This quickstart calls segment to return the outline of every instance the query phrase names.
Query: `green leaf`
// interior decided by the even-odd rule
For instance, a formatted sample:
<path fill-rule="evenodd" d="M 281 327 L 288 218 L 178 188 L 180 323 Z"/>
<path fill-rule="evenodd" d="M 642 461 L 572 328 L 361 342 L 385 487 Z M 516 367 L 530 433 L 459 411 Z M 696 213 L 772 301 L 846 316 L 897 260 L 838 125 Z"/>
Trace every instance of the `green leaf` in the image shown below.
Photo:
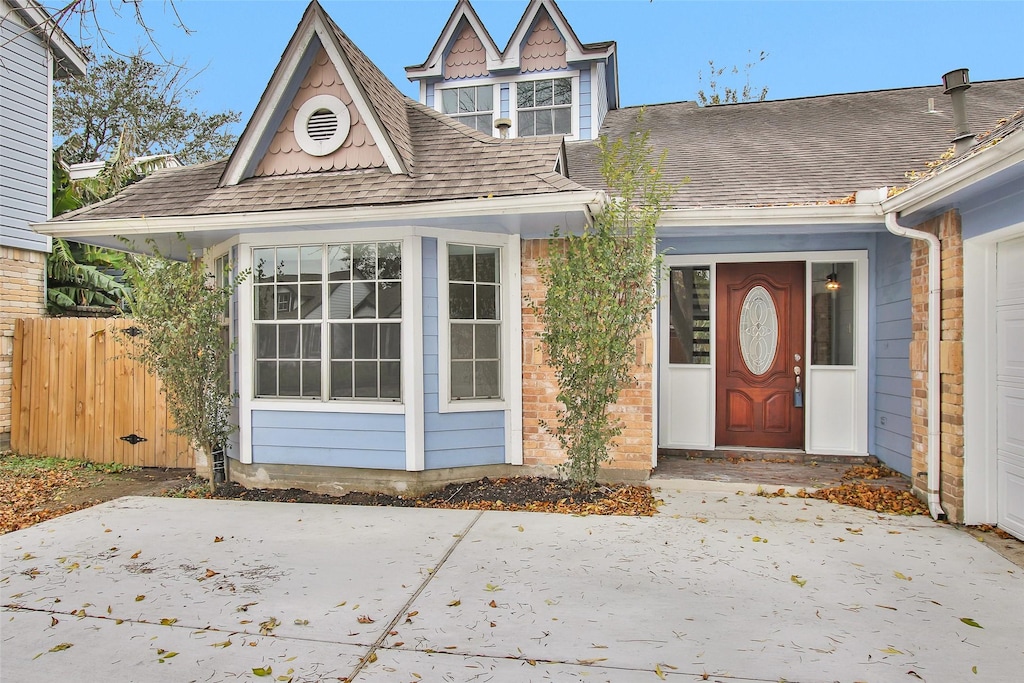
<path fill-rule="evenodd" d="M 267 666 L 266 668 L 258 667 L 251 670 L 257 676 L 263 677 L 272 675 L 272 666 Z"/>
<path fill-rule="evenodd" d="M 980 628 L 984 628 L 978 624 L 974 619 L 965 617 L 961 617 L 960 621 L 967 625 L 977 628 L 982 629 Z"/>

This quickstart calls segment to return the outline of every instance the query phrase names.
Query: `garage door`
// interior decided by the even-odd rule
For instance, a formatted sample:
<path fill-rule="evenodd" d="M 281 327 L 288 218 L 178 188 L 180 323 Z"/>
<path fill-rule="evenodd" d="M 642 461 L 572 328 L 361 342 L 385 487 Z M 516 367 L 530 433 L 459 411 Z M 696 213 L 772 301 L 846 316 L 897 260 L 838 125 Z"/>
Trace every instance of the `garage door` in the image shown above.
<path fill-rule="evenodd" d="M 1024 540 L 1024 238 L 1000 243 L 997 248 L 996 328 L 997 332 L 997 373 L 996 380 L 997 402 L 997 505 L 999 526 Z"/>

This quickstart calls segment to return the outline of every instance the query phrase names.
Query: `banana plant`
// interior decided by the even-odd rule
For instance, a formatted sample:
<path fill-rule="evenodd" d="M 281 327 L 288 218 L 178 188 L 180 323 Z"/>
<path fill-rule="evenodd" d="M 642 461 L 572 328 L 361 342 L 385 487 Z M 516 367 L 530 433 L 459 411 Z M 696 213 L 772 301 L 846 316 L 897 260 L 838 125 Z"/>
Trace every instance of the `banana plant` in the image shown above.
<path fill-rule="evenodd" d="M 50 313 L 56 315 L 67 313 L 70 308 L 82 305 L 118 308 L 130 297 L 130 289 L 118 279 L 125 269 L 127 255 L 122 252 L 58 239 L 54 239 L 52 251 L 47 260 L 47 305 Z M 96 177 L 72 179 L 69 167 L 62 161 L 60 149 L 54 150 L 52 200 L 53 215 L 57 216 L 112 197 L 125 187 L 141 179 L 156 168 L 154 162 L 138 162 L 134 156 L 134 137 L 130 126 L 124 126 L 115 151 Z"/>

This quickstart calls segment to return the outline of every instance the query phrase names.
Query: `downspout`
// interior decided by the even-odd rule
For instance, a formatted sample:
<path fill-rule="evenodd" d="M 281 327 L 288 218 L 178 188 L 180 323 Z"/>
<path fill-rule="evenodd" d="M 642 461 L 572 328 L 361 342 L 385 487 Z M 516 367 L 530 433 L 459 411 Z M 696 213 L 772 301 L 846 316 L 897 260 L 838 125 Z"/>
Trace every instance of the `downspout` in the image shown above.
<path fill-rule="evenodd" d="M 937 236 L 928 232 L 909 228 L 899 225 L 895 212 L 887 212 L 885 216 L 885 224 L 889 232 L 897 236 L 924 241 L 928 244 L 928 315 L 927 338 L 927 439 L 927 502 L 931 516 L 936 520 L 946 520 L 946 515 L 942 509 L 940 501 L 941 469 L 940 434 L 941 424 L 941 388 L 940 365 L 941 311 L 941 246 Z"/>

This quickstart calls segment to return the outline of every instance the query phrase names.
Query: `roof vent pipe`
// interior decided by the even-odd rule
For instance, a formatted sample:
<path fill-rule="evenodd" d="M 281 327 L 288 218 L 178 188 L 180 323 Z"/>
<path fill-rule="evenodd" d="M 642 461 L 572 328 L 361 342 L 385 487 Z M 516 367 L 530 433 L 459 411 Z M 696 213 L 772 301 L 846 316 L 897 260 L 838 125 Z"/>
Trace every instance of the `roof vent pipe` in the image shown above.
<path fill-rule="evenodd" d="M 954 151 L 956 155 L 960 155 L 969 149 L 974 136 L 971 134 L 966 111 L 966 90 L 971 87 L 968 69 L 957 69 L 943 75 L 944 94 L 951 95 L 953 110 L 954 134 L 952 141 L 955 147 Z"/>
<path fill-rule="evenodd" d="M 504 139 L 508 138 L 512 122 L 510 118 L 499 118 L 494 121 L 494 125 L 499 131 L 500 138 Z"/>

